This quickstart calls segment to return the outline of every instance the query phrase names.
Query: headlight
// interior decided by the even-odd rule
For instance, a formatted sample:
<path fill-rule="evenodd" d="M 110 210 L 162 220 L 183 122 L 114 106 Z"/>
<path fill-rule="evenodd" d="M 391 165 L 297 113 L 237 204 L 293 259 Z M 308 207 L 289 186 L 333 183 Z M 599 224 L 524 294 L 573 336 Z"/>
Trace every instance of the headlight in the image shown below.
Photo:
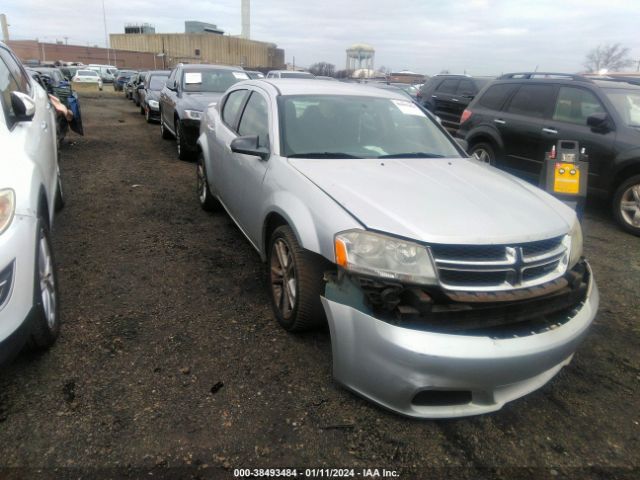
<path fill-rule="evenodd" d="M 577 219 L 574 224 L 569 233 L 570 239 L 570 252 L 569 257 L 568 268 L 571 269 L 580 259 L 582 255 L 583 251 L 583 239 L 582 232 L 580 224 Z"/>
<path fill-rule="evenodd" d="M 11 189 L 2 189 L 0 192 L 0 235 L 8 228 L 11 223 L 14 216 L 15 208 L 15 192 Z"/>
<path fill-rule="evenodd" d="M 149 106 L 156 109 L 159 108 L 159 102 L 155 100 L 149 100 L 148 102 Z"/>
<path fill-rule="evenodd" d="M 412 283 L 421 284 L 437 284 L 437 277 L 429 251 L 425 246 L 413 242 L 362 230 L 352 230 L 336 234 L 335 239 L 335 255 L 337 264 L 352 272 Z"/>
<path fill-rule="evenodd" d="M 194 120 L 200 120 L 202 115 L 202 113 L 201 111 L 193 110 L 185 110 L 185 114 L 187 118 Z"/>

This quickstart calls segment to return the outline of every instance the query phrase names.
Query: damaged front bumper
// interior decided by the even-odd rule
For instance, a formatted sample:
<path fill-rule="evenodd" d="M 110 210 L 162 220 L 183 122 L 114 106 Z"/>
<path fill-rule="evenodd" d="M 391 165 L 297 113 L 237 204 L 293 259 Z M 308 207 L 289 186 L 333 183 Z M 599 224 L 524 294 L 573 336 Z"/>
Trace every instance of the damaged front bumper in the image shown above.
<path fill-rule="evenodd" d="M 512 335 L 493 335 L 487 332 L 429 331 L 429 327 L 415 329 L 415 323 L 394 323 L 380 318 L 369 306 L 355 285 L 346 276 L 339 281 L 329 281 L 322 301 L 330 327 L 333 358 L 333 372 L 335 379 L 349 389 L 382 406 L 407 416 L 429 418 L 456 417 L 480 414 L 498 410 L 507 402 L 518 398 L 543 386 L 565 365 L 569 363 L 577 347 L 584 337 L 596 314 L 599 302 L 599 292 L 585 261 L 586 294 L 579 303 L 563 311 L 564 319 L 553 324 L 524 334 L 520 331 Z"/>

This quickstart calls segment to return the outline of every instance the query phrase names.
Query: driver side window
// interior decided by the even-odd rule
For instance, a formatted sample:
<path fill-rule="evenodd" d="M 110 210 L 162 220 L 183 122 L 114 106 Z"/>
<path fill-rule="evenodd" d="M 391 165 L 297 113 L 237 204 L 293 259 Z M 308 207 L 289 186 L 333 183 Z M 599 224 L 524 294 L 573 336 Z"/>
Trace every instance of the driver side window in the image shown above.
<path fill-rule="evenodd" d="M 254 91 L 248 101 L 241 118 L 238 130 L 239 136 L 258 135 L 258 145 L 261 147 L 269 147 L 268 136 L 269 129 L 268 106 L 264 97 L 259 93 Z"/>
<path fill-rule="evenodd" d="M 9 69 L 3 58 L 0 55 L 0 101 L 7 125 L 11 126 L 15 120 L 15 114 L 12 107 L 11 94 L 14 91 L 20 91 L 19 85 Z"/>

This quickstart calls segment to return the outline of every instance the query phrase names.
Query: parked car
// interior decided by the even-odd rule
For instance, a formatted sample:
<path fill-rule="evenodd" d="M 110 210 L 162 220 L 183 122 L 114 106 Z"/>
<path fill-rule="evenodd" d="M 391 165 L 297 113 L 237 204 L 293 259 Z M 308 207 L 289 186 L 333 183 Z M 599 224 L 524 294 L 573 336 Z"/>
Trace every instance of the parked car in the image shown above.
<path fill-rule="evenodd" d="M 252 80 L 232 86 L 217 104 L 210 105 L 203 114 L 199 139 L 200 154 L 197 165 L 197 193 L 204 210 L 225 209 L 265 262 L 274 316 L 283 328 L 294 333 L 329 322 L 335 379 L 353 391 L 396 412 L 418 417 L 451 417 L 491 412 L 547 383 L 570 360 L 593 320 L 600 300 L 591 270 L 582 256 L 582 234 L 575 212 L 537 187 L 468 157 L 449 134 L 426 112 L 401 94 L 364 85 L 298 80 Z"/>
<path fill-rule="evenodd" d="M 171 73 L 160 95 L 160 129 L 162 137 L 166 139 L 174 137 L 176 141 L 178 157 L 183 160 L 191 159 L 197 152 L 196 142 L 200 127 L 200 121 L 202 113 L 210 103 L 217 102 L 225 91 L 234 84 L 242 80 L 248 80 L 248 75 L 241 68 L 213 65 L 187 65 L 179 64 Z"/>
<path fill-rule="evenodd" d="M 124 85 L 128 82 L 132 75 L 137 72 L 131 70 L 118 70 L 114 76 L 114 81 L 113 83 L 114 91 L 123 91 Z"/>
<path fill-rule="evenodd" d="M 147 77 L 148 72 L 139 72 L 138 75 L 132 85 L 131 94 L 131 99 L 135 104 L 136 106 L 140 107 L 140 92 L 144 87 L 144 83 Z"/>
<path fill-rule="evenodd" d="M 118 69 L 112 65 L 90 64 L 85 68 L 87 69 L 97 71 L 104 84 L 105 83 L 113 83 L 114 80 L 114 76 Z"/>
<path fill-rule="evenodd" d="M 50 106 L 48 93 L 31 78 L 5 44 L 0 43 L 0 141 L 3 151 L 0 161 L 0 364 L 8 361 L 28 343 L 35 348 L 47 348 L 55 342 L 60 329 L 56 275 L 51 239 L 55 210 L 63 205 L 63 199 L 57 159 L 55 113 Z"/>
<path fill-rule="evenodd" d="M 251 80 L 252 79 L 256 79 L 265 78 L 265 76 L 262 72 L 258 71 L 245 71 L 245 72 Z"/>
<path fill-rule="evenodd" d="M 63 66 L 59 67 L 60 70 L 63 74 L 67 81 L 71 81 L 77 70 L 82 69 L 87 67 L 83 66 L 80 66 L 75 65 L 71 66 Z"/>
<path fill-rule="evenodd" d="M 441 119 L 444 126 L 452 133 L 458 129 L 462 113 L 482 87 L 490 82 L 492 78 L 480 77 L 472 77 L 465 75 L 436 75 L 427 81 L 422 87 L 420 91 L 420 98 L 423 106 L 436 115 Z"/>
<path fill-rule="evenodd" d="M 128 81 L 124 84 L 123 89 L 126 98 L 132 101 L 133 97 L 133 91 L 137 86 L 139 77 L 141 72 L 136 72 L 131 75 Z"/>
<path fill-rule="evenodd" d="M 71 82 L 82 83 L 92 83 L 96 84 L 99 90 L 103 90 L 103 81 L 95 70 L 78 70 L 74 76 Z"/>
<path fill-rule="evenodd" d="M 57 69 L 41 67 L 24 68 L 28 75 L 44 89 L 49 94 L 55 96 L 66 108 L 68 99 L 73 93 L 69 83 Z M 60 112 L 56 111 L 56 135 L 58 149 L 61 145 L 61 143 L 64 139 L 69 128 L 69 123 L 67 117 Z"/>
<path fill-rule="evenodd" d="M 159 105 L 160 92 L 164 87 L 171 71 L 167 70 L 156 70 L 154 71 L 149 71 L 144 82 L 139 90 L 141 114 L 144 114 L 147 123 L 160 120 Z"/>
<path fill-rule="evenodd" d="M 559 140 L 575 140 L 587 152 L 589 165 L 589 193 L 611 198 L 613 215 L 622 228 L 635 235 L 640 235 L 640 85 L 617 79 L 596 80 L 574 75 L 546 73 L 505 74 L 480 93 L 464 112 L 458 135 L 469 141 L 469 151 L 488 163 L 535 181 L 539 178 L 545 155 Z"/>
<path fill-rule="evenodd" d="M 266 78 L 296 78 L 315 79 L 314 75 L 308 72 L 298 71 L 278 70 L 268 71 Z"/>

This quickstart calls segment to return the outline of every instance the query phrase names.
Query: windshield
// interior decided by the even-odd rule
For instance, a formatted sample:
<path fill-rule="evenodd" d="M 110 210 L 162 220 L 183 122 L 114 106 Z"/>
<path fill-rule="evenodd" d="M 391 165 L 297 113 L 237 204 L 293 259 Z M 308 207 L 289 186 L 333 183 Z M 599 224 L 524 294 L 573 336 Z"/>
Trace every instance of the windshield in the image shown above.
<path fill-rule="evenodd" d="M 333 95 L 299 95 L 279 97 L 279 112 L 282 124 L 282 146 L 283 156 L 342 158 L 460 157 L 458 150 L 440 129 L 419 107 L 409 100 L 359 96 Z"/>
<path fill-rule="evenodd" d="M 78 76 L 90 76 L 97 77 L 98 75 L 95 71 L 91 70 L 80 70 L 76 72 Z"/>
<path fill-rule="evenodd" d="M 153 75 L 152 77 L 151 75 L 149 82 L 149 87 L 147 87 L 151 90 L 161 90 L 165 85 L 167 78 L 168 80 L 168 75 Z"/>
<path fill-rule="evenodd" d="M 201 70 L 193 70 L 185 71 L 183 77 L 183 87 L 185 92 L 212 92 L 223 93 L 232 85 L 242 80 L 249 80 L 247 73 L 229 70 L 203 69 Z"/>
<path fill-rule="evenodd" d="M 605 91 L 609 99 L 626 125 L 631 127 L 640 128 L 640 89 L 609 89 Z"/>

